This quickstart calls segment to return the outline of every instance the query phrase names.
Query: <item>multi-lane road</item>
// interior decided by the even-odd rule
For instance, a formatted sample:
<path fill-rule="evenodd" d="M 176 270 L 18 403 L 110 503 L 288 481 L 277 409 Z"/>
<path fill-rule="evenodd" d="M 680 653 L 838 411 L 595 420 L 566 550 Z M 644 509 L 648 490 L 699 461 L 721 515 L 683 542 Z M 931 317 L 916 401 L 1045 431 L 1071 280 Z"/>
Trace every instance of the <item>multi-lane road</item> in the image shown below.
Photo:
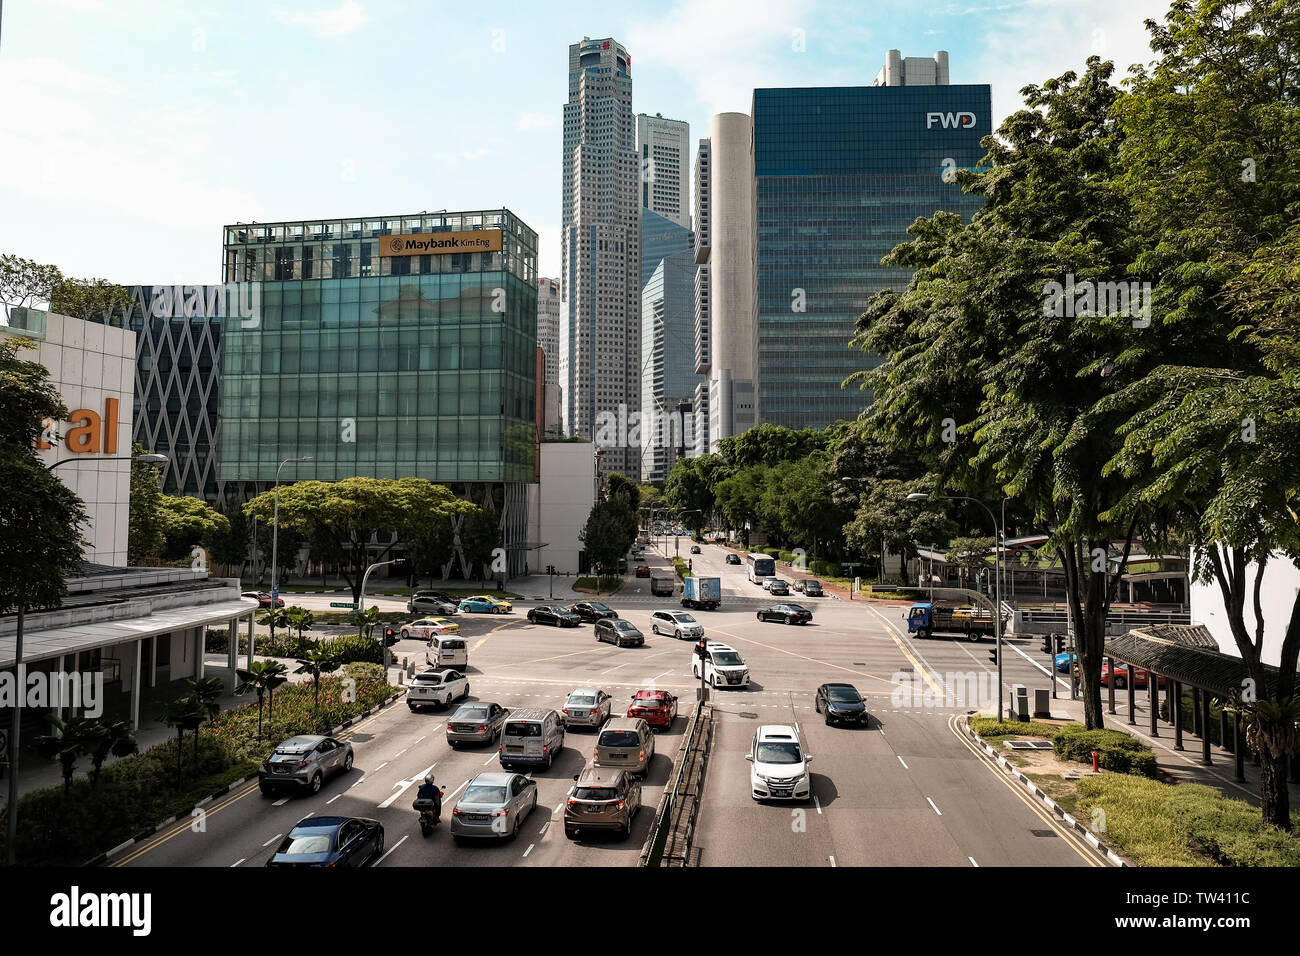
<path fill-rule="evenodd" d="M 693 559 L 696 572 L 723 577 L 724 604 L 718 611 L 697 613 L 709 637 L 737 647 L 751 668 L 749 689 L 713 691 L 715 728 L 695 839 L 704 866 L 1004 865 L 1071 866 L 1099 864 L 1096 853 L 980 755 L 957 725 L 957 717 L 987 702 L 948 699 L 949 684 L 992 672 L 985 646 L 940 640 L 911 641 L 898 611 L 832 599 L 770 599 L 713 545 Z M 660 735 L 631 839 L 566 839 L 561 812 L 575 775 L 590 758 L 595 736 L 591 730 L 571 729 L 552 769 L 534 772 L 540 801 L 515 840 L 495 845 L 458 847 L 451 841 L 446 821 L 459 793 L 476 773 L 497 768 L 496 749 L 450 748 L 444 737 L 447 712 L 411 713 L 400 701 L 354 726 L 344 734 L 356 751 L 355 769 L 311 796 L 266 798 L 251 784 L 208 805 L 200 820 L 185 820 L 115 859 L 114 865 L 247 867 L 264 865 L 282 836 L 305 816 L 337 815 L 378 818 L 387 830 L 382 866 L 468 865 L 519 866 L 635 865 L 695 699 L 690 643 L 650 634 L 651 611 L 677 604 L 649 596 L 645 580 L 629 579 L 626 590 L 607 601 L 645 632 L 646 647 L 620 649 L 596 642 L 591 624 L 568 630 L 528 624 L 524 616 L 534 601 L 517 601 L 510 616 L 458 614 L 469 648 L 470 698 L 517 707 L 560 707 L 570 689 L 592 685 L 613 694 L 617 716 L 638 687 L 668 688 L 681 696 L 681 713 L 672 729 Z M 749 797 L 749 765 L 744 758 L 756 726 L 767 723 L 795 724 L 813 761 L 814 800 L 807 805 L 757 804 Z M 866 696 L 873 719 L 868 729 L 828 728 L 813 709 L 813 691 L 827 680 L 853 683 Z M 410 804 L 419 781 L 430 770 L 447 790 L 442 827 L 423 839 Z M 799 600 L 815 612 L 812 625 L 760 624 L 754 611 L 776 600 Z M 1008 681 L 1045 685 L 1037 646 L 1008 656 Z M 422 661 L 424 644 L 407 640 L 393 650 Z M 668 565 L 662 554 L 649 563 Z"/>

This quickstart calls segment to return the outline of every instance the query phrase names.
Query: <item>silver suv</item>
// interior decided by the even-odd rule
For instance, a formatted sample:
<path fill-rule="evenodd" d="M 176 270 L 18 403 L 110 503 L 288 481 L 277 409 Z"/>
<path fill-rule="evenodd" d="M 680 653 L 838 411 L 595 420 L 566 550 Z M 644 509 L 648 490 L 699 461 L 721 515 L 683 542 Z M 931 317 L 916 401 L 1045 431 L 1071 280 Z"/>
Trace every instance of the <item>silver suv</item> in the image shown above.
<path fill-rule="evenodd" d="M 259 771 L 259 786 L 263 794 L 270 795 L 280 788 L 289 787 L 308 790 L 312 793 L 319 792 L 325 778 L 352 770 L 354 757 L 352 745 L 326 736 L 303 735 L 286 740 L 264 761 Z"/>
<path fill-rule="evenodd" d="M 684 611 L 668 610 L 655 610 L 651 616 L 651 630 L 655 635 L 664 634 L 680 639 L 695 639 L 703 636 L 704 632 L 703 626 L 690 614 Z"/>

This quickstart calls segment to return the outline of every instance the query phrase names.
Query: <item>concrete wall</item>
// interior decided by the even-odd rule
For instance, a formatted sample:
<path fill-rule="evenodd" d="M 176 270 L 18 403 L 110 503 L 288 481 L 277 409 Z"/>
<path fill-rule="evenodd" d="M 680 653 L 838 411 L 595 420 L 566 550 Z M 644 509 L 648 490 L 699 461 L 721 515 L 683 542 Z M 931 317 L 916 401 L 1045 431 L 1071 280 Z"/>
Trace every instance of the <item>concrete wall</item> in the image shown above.
<path fill-rule="evenodd" d="M 1263 662 L 1279 666 L 1281 649 L 1292 607 L 1300 590 L 1300 569 L 1283 555 L 1276 555 L 1268 563 L 1260 590 L 1260 600 L 1264 625 Z M 1217 582 L 1199 583 L 1192 581 L 1190 588 L 1191 623 L 1205 625 L 1217 641 L 1221 652 L 1239 658 L 1240 654 L 1230 629 L 1221 591 Z M 1253 606 L 1253 585 L 1258 565 L 1252 563 L 1246 568 L 1247 596 L 1244 622 L 1248 632 L 1253 638 L 1257 624 Z"/>
<path fill-rule="evenodd" d="M 530 569 L 537 573 L 543 573 L 548 565 L 554 565 L 559 573 L 577 573 L 578 557 L 583 546 L 578 537 L 586 522 L 594 502 L 594 443 L 544 442 L 541 446 L 541 481 L 529 489 L 529 540 L 547 544 L 530 562 Z"/>

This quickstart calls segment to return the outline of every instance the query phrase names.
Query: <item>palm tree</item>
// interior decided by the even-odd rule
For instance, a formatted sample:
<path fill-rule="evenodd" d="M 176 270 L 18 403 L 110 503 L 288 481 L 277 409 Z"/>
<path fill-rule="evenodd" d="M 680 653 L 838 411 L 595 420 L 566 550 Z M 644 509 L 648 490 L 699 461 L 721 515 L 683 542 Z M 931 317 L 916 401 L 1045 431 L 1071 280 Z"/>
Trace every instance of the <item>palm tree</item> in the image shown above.
<path fill-rule="evenodd" d="M 265 625 L 269 625 L 271 638 L 274 639 L 276 628 L 287 628 L 289 623 L 288 615 L 285 608 L 272 607 L 258 610 L 257 623 Z"/>
<path fill-rule="evenodd" d="M 139 752 L 134 733 L 128 722 L 101 718 L 90 722 L 90 743 L 88 749 L 88 754 L 92 762 L 91 782 L 93 788 L 98 788 L 102 767 L 108 756 L 123 757 Z"/>
<path fill-rule="evenodd" d="M 50 733 L 36 738 L 33 743 L 37 751 L 45 758 L 60 760 L 65 787 L 65 795 L 69 793 L 77 759 L 88 754 L 91 742 L 90 719 L 78 716 L 71 716 L 66 721 L 53 714 L 47 714 L 46 719 L 52 728 Z"/>
<path fill-rule="evenodd" d="M 364 611 L 354 610 L 349 614 L 349 623 L 358 625 L 358 637 L 369 637 L 380 618 L 381 614 L 376 604 Z"/>
<path fill-rule="evenodd" d="M 242 695 L 253 691 L 257 694 L 259 706 L 259 716 L 258 737 L 260 741 L 262 733 L 262 708 L 264 695 L 284 681 L 282 677 L 273 685 L 272 680 L 282 674 L 285 669 L 283 664 L 277 662 L 253 660 L 248 669 L 237 669 L 237 675 L 240 679 L 235 689 L 235 694 Z"/>
<path fill-rule="evenodd" d="M 320 678 L 322 674 L 331 672 L 338 669 L 340 663 L 333 653 L 319 645 L 310 649 L 304 658 L 298 660 L 299 667 L 294 672 L 300 674 L 311 673 L 313 680 L 314 692 L 313 713 L 318 707 Z"/>
<path fill-rule="evenodd" d="M 205 721 L 210 722 L 220 713 L 220 700 L 224 693 L 224 687 L 222 681 L 216 678 L 202 678 L 196 679 L 188 678 L 184 680 L 188 687 L 189 695 L 195 701 L 195 710 L 202 713 Z M 195 738 L 195 756 L 197 761 L 199 741 L 196 727 Z"/>
<path fill-rule="evenodd" d="M 181 787 L 183 778 L 182 769 L 182 748 L 184 733 L 187 729 L 195 731 L 196 737 L 198 728 L 205 718 L 205 713 L 199 700 L 191 693 L 173 700 L 164 706 L 161 716 L 162 722 L 178 730 L 177 765 L 177 789 Z"/>
<path fill-rule="evenodd" d="M 267 685 L 267 715 L 268 727 L 273 728 L 273 699 L 275 690 L 288 681 L 287 666 L 279 662 L 274 662 L 270 670 Z"/>
<path fill-rule="evenodd" d="M 300 643 L 304 631 L 312 629 L 314 617 L 311 611 L 297 606 L 287 608 L 287 618 L 289 627 L 296 629 Z"/>

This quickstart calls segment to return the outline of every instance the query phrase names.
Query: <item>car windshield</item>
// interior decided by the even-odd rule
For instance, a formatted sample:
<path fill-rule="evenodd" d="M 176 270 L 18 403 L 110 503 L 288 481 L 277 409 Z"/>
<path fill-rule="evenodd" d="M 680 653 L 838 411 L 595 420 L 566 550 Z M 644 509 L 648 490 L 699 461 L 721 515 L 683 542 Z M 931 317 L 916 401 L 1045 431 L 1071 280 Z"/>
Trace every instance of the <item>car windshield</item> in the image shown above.
<path fill-rule="evenodd" d="M 831 686 L 828 691 L 828 698 L 833 701 L 857 703 L 861 700 L 860 696 L 854 688 L 843 686 Z"/>
<path fill-rule="evenodd" d="M 567 702 L 571 705 L 584 706 L 590 706 L 596 703 L 595 697 L 591 695 L 572 695 Z"/>
<path fill-rule="evenodd" d="M 620 731 L 616 730 L 603 732 L 599 739 L 599 746 L 606 747 L 636 747 L 639 743 L 639 737 L 635 731 Z"/>
<path fill-rule="evenodd" d="M 623 631 L 632 631 L 637 629 L 630 622 L 622 621 L 617 621 L 612 624 L 617 629 Z"/>
<path fill-rule="evenodd" d="M 603 612 L 610 610 L 610 608 L 602 603 L 591 602 L 587 606 L 588 608 Z"/>
<path fill-rule="evenodd" d="M 278 850 L 280 854 L 302 855 L 327 853 L 331 849 L 332 839 L 330 833 L 324 831 L 316 830 L 315 831 L 293 832 L 284 840 Z"/>
<path fill-rule="evenodd" d="M 574 797 L 580 800 L 599 801 L 612 800 L 617 798 L 617 791 L 613 788 L 605 787 L 578 787 L 575 792 Z"/>
<path fill-rule="evenodd" d="M 675 612 L 671 615 L 675 621 L 679 623 L 696 623 L 696 620 L 689 614 L 681 612 Z"/>
<path fill-rule="evenodd" d="M 759 743 L 756 758 L 757 762 L 776 764 L 795 764 L 801 762 L 801 757 L 799 745 L 791 741 L 768 741 Z"/>
<path fill-rule="evenodd" d="M 737 652 L 732 651 L 730 652 L 713 652 L 712 658 L 715 665 L 726 666 L 743 665 L 743 661 Z"/>
<path fill-rule="evenodd" d="M 464 720 L 481 721 L 486 719 L 488 715 L 488 709 L 484 707 L 463 707 L 454 714 L 453 720 Z"/>
<path fill-rule="evenodd" d="M 519 737 L 542 737 L 542 727 L 540 723 L 532 722 L 517 722 L 507 724 L 504 731 L 506 736 Z"/>
<path fill-rule="evenodd" d="M 472 785 L 467 788 L 460 802 L 475 804 L 501 804 L 505 802 L 506 792 L 506 787 L 496 786 Z"/>

